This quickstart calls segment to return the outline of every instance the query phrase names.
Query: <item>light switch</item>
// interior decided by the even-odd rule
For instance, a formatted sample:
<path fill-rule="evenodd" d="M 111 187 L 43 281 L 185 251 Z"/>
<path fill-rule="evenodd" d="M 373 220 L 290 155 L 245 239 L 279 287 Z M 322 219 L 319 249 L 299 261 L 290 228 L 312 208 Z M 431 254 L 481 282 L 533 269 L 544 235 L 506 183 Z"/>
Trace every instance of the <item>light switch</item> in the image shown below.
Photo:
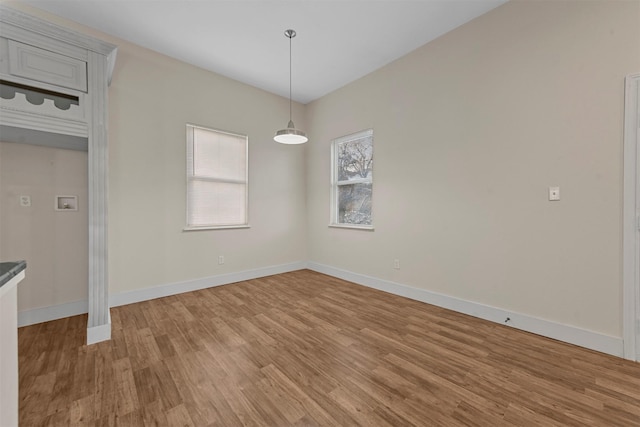
<path fill-rule="evenodd" d="M 30 207 L 31 205 L 31 199 L 29 195 L 21 195 L 20 198 L 20 206 L 25 207 Z"/>
<path fill-rule="evenodd" d="M 549 187 L 549 201 L 559 201 L 560 199 L 560 187 Z"/>

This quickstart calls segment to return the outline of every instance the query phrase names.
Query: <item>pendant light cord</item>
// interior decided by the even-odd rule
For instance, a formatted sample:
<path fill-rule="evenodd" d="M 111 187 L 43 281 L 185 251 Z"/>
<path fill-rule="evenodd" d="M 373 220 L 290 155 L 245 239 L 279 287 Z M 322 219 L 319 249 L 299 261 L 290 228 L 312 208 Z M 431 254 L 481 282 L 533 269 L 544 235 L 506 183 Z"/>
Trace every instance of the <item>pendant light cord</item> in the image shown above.
<path fill-rule="evenodd" d="M 284 33 L 289 39 L 289 121 L 286 128 L 277 131 L 274 137 L 274 140 L 279 143 L 288 144 L 301 144 L 309 141 L 306 135 L 303 131 L 296 129 L 292 119 L 292 57 L 292 38 L 296 36 L 295 30 L 291 29 L 287 29 Z"/>
<path fill-rule="evenodd" d="M 290 94 L 289 98 L 290 98 L 289 102 L 290 112 L 290 121 L 292 121 L 292 36 L 289 36 L 290 44 Z"/>

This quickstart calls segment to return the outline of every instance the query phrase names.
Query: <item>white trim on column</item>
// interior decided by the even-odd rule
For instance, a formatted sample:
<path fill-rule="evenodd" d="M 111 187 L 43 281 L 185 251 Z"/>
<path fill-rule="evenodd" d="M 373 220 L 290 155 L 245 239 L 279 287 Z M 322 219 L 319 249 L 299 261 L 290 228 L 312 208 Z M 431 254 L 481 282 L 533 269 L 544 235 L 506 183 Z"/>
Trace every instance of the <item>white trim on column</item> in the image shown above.
<path fill-rule="evenodd" d="M 89 246 L 90 256 L 89 260 L 88 329 L 99 327 L 109 328 L 109 333 L 104 332 L 90 335 L 95 338 L 110 336 L 109 310 L 108 299 L 108 245 L 107 241 L 108 165 L 107 126 L 107 76 L 108 68 L 106 56 L 90 52 L 87 67 L 90 94 L 92 93 L 89 110 L 90 112 L 88 153 L 89 169 Z"/>
<path fill-rule="evenodd" d="M 638 306 L 640 298 L 640 241 L 639 236 L 640 216 L 640 200 L 638 200 L 638 164 L 640 162 L 637 144 L 638 138 L 638 129 L 640 118 L 640 100 L 638 95 L 640 86 L 640 72 L 626 77 L 625 82 L 625 113 L 624 136 L 624 174 L 623 207 L 623 325 L 624 355 L 625 359 L 640 361 L 640 345 L 637 341 L 640 325 L 640 307 Z"/>
<path fill-rule="evenodd" d="M 622 356 L 623 344 L 621 339 L 596 332 L 531 316 L 462 299 L 372 277 L 309 261 L 308 268 L 315 271 L 393 294 L 423 302 L 504 325 L 583 347 L 620 357 Z M 510 318 L 509 322 L 505 324 L 506 318 Z"/>
<path fill-rule="evenodd" d="M 87 328 L 87 345 L 95 344 L 102 341 L 106 341 L 111 339 L 111 319 L 110 314 L 108 314 L 106 323 L 101 325 Z"/>

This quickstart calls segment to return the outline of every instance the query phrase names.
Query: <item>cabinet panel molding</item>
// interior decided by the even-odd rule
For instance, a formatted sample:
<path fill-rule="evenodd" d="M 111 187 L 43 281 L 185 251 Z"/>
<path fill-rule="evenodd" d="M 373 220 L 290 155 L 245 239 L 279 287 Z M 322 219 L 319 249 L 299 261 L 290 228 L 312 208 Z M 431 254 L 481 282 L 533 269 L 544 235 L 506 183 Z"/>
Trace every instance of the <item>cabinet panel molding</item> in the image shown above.
<path fill-rule="evenodd" d="M 85 62 L 46 50 L 11 40 L 9 40 L 9 74 L 78 90 L 85 92 L 87 91 L 87 68 Z"/>

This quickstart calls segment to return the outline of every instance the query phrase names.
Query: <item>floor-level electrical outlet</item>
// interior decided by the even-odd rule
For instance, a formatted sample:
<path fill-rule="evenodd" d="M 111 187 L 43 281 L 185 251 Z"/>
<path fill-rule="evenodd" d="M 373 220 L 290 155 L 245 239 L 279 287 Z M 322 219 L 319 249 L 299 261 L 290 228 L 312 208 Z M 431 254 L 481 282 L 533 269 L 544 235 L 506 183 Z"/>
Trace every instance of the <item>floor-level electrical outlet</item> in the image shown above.
<path fill-rule="evenodd" d="M 400 269 L 400 263 L 399 259 L 394 259 L 393 265 L 394 267 L 394 269 Z"/>
<path fill-rule="evenodd" d="M 21 195 L 20 198 L 20 206 L 25 207 L 30 207 L 31 205 L 31 197 L 27 195 Z"/>
<path fill-rule="evenodd" d="M 221 265 L 225 263 L 224 256 L 219 256 L 218 259 L 218 264 Z"/>

